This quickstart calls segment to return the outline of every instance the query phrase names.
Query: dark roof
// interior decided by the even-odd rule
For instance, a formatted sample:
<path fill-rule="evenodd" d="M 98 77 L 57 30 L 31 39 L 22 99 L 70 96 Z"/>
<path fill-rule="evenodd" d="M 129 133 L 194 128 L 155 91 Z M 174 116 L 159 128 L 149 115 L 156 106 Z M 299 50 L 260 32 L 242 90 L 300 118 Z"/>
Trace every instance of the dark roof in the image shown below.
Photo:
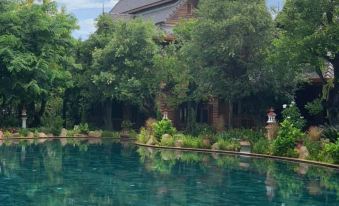
<path fill-rule="evenodd" d="M 177 9 L 177 8 L 180 4 L 180 1 L 166 6 L 164 6 L 154 10 L 149 10 L 140 14 L 144 19 L 151 20 L 155 23 L 157 24 L 158 23 L 166 21 L 166 19 L 170 17 Z"/>
<path fill-rule="evenodd" d="M 168 3 L 174 1 L 178 1 L 176 0 L 120 0 L 113 8 L 110 13 L 114 14 L 129 13 L 131 13 L 128 11 L 131 11 L 141 9 L 150 6 L 154 6 L 163 4 Z"/>
<path fill-rule="evenodd" d="M 150 20 L 157 24 L 164 22 L 171 16 L 182 3 L 186 2 L 186 0 L 120 0 L 113 8 L 110 13 L 115 18 L 119 18 L 128 19 L 136 17 L 141 17 L 147 20 Z"/>

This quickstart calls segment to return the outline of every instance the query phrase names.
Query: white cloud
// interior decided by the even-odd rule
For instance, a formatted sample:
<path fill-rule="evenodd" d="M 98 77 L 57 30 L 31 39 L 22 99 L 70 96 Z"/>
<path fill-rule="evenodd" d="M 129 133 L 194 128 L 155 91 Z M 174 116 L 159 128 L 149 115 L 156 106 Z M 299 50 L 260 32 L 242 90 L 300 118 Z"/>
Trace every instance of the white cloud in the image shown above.
<path fill-rule="evenodd" d="M 93 18 L 89 19 L 80 20 L 78 23 L 80 27 L 80 30 L 77 30 L 73 32 L 73 36 L 77 37 L 75 38 L 87 39 L 91 33 L 95 32 L 95 19 L 91 19 Z"/>
<path fill-rule="evenodd" d="M 98 10 L 103 8 L 103 4 L 105 7 L 105 11 L 107 12 L 120 0 L 53 0 L 60 6 L 65 6 L 68 11 L 75 15 L 78 19 L 78 24 L 80 28 L 80 29 L 73 32 L 73 36 L 76 38 L 87 39 L 91 33 L 95 32 L 95 18 L 99 15 Z M 87 12 L 86 16 L 83 12 Z"/>
<path fill-rule="evenodd" d="M 59 5 L 66 6 L 66 8 L 70 11 L 80 9 L 87 9 L 102 8 L 104 3 L 106 8 L 111 8 L 119 1 L 117 0 L 55 0 Z"/>

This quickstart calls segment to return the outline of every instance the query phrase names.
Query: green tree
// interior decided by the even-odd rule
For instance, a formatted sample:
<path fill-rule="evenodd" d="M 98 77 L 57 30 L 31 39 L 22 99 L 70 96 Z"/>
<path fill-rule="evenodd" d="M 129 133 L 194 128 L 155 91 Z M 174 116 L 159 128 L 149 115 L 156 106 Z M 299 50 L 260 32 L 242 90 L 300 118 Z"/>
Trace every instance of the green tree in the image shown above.
<path fill-rule="evenodd" d="M 284 9 L 277 17 L 276 22 L 278 28 L 277 37 L 274 43 L 274 58 L 277 67 L 292 74 L 291 78 L 297 73 L 303 73 L 313 71 L 317 72 L 322 80 L 324 87 L 323 97 L 325 101 L 324 105 L 328 114 L 328 119 L 331 124 L 338 123 L 339 109 L 339 82 L 338 78 L 339 74 L 339 4 L 338 0 L 287 0 Z M 326 80 L 323 76 L 323 72 L 328 69 L 326 62 L 330 63 L 334 68 L 334 80 Z"/>
<path fill-rule="evenodd" d="M 0 94 L 4 104 L 18 105 L 19 108 L 26 107 L 30 115 L 34 117 L 34 126 L 41 124 L 41 117 L 45 111 L 46 105 L 53 92 L 62 95 L 64 88 L 71 86 L 71 74 L 67 69 L 74 66 L 74 60 L 72 57 L 72 48 L 74 44 L 74 40 L 71 35 L 72 30 L 76 29 L 76 19 L 63 10 L 59 11 L 55 2 L 45 0 L 42 5 L 32 4 L 32 1 L 1 1 L 0 6 L 0 71 L 1 75 L 0 86 Z"/>
<path fill-rule="evenodd" d="M 157 51 L 158 47 L 155 41 L 157 38 L 158 33 L 155 26 L 150 22 L 146 22 L 138 19 L 127 21 L 113 21 L 110 15 L 104 13 L 98 20 L 96 33 L 91 36 L 83 45 L 81 58 L 85 65 L 85 80 L 82 85 L 88 88 L 87 97 L 95 100 L 103 105 L 104 113 L 103 119 L 105 124 L 105 129 L 112 129 L 112 102 L 123 102 L 138 106 L 143 108 L 147 99 L 154 99 L 152 87 L 155 70 L 153 62 L 153 58 Z M 88 83 L 88 77 L 90 77 L 90 81 Z"/>
<path fill-rule="evenodd" d="M 265 1 L 261 0 L 244 0 L 234 1 L 213 0 L 209 1 L 200 1 L 199 8 L 197 14 L 197 20 L 189 22 L 176 30 L 179 35 L 178 41 L 183 43 L 179 51 L 191 71 L 187 73 L 195 80 L 190 82 L 189 89 L 195 99 L 201 98 L 206 100 L 210 97 L 219 97 L 230 102 L 230 106 L 234 102 L 263 90 L 267 85 L 267 68 L 265 63 L 267 53 L 267 49 L 271 42 L 273 23 L 272 18 L 265 5 Z M 229 119 L 233 119 L 230 115 Z"/>
<path fill-rule="evenodd" d="M 96 103 L 101 104 L 105 104 L 100 101 L 100 93 L 98 93 L 96 87 L 89 77 L 91 77 L 94 72 L 91 67 L 93 63 L 93 53 L 95 49 L 103 49 L 109 42 L 114 31 L 114 23 L 111 16 L 107 15 L 102 15 L 97 18 L 96 32 L 93 34 L 85 41 L 79 40 L 76 45 L 76 57 L 77 63 L 81 65 L 81 67 L 75 68 L 71 71 L 75 83 L 73 87 L 66 89 L 65 96 L 63 104 L 63 117 L 65 121 L 64 124 L 65 127 L 73 127 L 74 124 L 78 124 L 86 120 L 87 111 L 90 105 Z"/>

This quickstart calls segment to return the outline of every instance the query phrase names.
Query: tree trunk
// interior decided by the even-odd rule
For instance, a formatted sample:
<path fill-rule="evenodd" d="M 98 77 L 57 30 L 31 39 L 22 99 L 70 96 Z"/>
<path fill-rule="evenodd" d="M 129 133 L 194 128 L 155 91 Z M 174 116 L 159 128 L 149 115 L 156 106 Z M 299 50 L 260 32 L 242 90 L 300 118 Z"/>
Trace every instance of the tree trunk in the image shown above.
<path fill-rule="evenodd" d="M 106 99 L 103 104 L 103 108 L 104 114 L 103 116 L 104 120 L 104 125 L 106 130 L 113 130 L 112 115 L 112 100 L 108 99 Z"/>
<path fill-rule="evenodd" d="M 190 101 L 187 105 L 187 115 L 186 130 L 192 133 L 193 132 L 194 132 L 196 125 L 197 114 L 198 104 Z"/>
<path fill-rule="evenodd" d="M 28 104 L 26 109 L 27 109 L 28 117 L 28 122 L 29 126 L 36 127 L 38 126 L 34 124 L 36 123 L 35 122 L 36 110 L 35 103 L 34 101 Z M 21 114 L 23 107 L 24 104 L 23 104 L 19 107 L 20 109 L 19 113 L 20 115 L 21 118 Z"/>
<path fill-rule="evenodd" d="M 41 126 L 41 118 L 45 112 L 46 108 L 47 100 L 44 98 L 41 99 L 41 104 L 40 109 L 39 111 L 35 113 L 34 118 L 34 123 L 33 123 L 35 127 Z"/>
<path fill-rule="evenodd" d="M 67 89 L 64 94 L 63 101 L 62 113 L 63 123 L 63 127 L 66 128 L 67 128 Z"/>
<path fill-rule="evenodd" d="M 229 109 L 228 114 L 228 128 L 231 129 L 233 128 L 233 102 L 230 100 L 229 99 L 228 106 L 229 106 L 228 111 Z"/>
<path fill-rule="evenodd" d="M 329 96 L 326 106 L 327 104 L 327 113 L 330 126 L 331 125 L 338 125 L 339 123 L 339 79 L 339 55 L 335 55 L 337 56 L 331 61 L 329 62 L 333 65 L 334 71 L 334 78 L 333 80 L 334 86 L 329 92 Z"/>

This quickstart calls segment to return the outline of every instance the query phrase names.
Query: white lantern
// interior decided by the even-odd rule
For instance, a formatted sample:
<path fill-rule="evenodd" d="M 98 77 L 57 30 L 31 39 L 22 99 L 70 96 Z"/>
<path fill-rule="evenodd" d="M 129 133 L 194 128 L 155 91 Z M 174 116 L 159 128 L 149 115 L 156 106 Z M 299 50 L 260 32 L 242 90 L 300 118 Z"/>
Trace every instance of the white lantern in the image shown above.
<path fill-rule="evenodd" d="M 168 112 L 166 111 L 164 111 L 163 115 L 163 119 L 166 120 L 168 120 Z"/>
<path fill-rule="evenodd" d="M 273 108 L 270 108 L 267 114 L 268 118 L 267 124 L 268 122 L 268 124 L 272 124 L 276 123 L 276 113 L 275 113 Z"/>

